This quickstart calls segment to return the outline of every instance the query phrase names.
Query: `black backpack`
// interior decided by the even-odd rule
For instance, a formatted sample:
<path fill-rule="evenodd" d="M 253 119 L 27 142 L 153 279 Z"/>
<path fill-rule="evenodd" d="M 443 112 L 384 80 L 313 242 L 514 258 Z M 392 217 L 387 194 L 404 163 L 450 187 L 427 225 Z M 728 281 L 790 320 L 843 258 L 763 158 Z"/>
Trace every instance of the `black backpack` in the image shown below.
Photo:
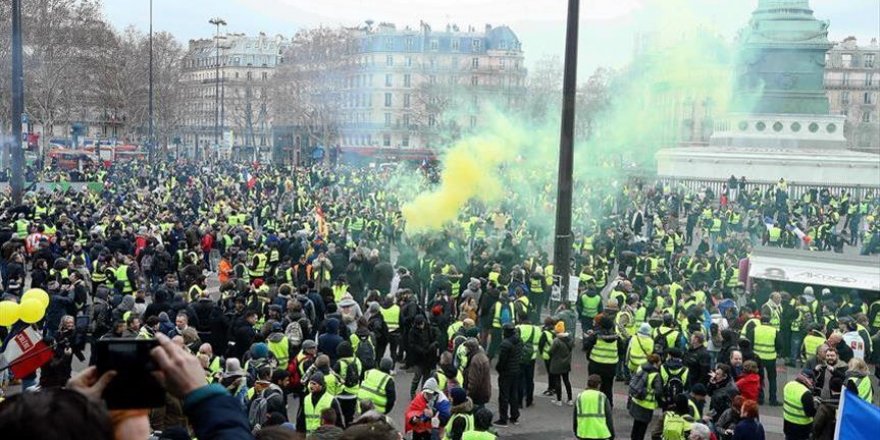
<path fill-rule="evenodd" d="M 364 370 L 364 371 L 372 369 L 375 367 L 376 359 L 376 354 L 374 345 L 370 337 L 360 339 L 355 355 L 360 361 Z"/>
<path fill-rule="evenodd" d="M 358 385 L 360 381 L 360 374 L 358 370 L 358 363 L 353 360 L 351 361 L 340 361 L 341 363 L 344 362 L 346 366 L 346 372 L 343 381 L 344 386 L 350 388 Z"/>
<path fill-rule="evenodd" d="M 662 367 L 667 373 L 667 380 L 663 382 L 663 401 L 667 403 L 674 402 L 675 396 L 685 393 L 687 388 L 685 387 L 684 376 L 687 369 L 682 366 L 677 373 L 673 374 L 666 366 Z"/>
<path fill-rule="evenodd" d="M 648 385 L 647 381 L 649 373 L 640 368 L 631 378 L 628 385 L 628 395 L 635 399 L 644 400 L 647 396 L 649 383 Z"/>

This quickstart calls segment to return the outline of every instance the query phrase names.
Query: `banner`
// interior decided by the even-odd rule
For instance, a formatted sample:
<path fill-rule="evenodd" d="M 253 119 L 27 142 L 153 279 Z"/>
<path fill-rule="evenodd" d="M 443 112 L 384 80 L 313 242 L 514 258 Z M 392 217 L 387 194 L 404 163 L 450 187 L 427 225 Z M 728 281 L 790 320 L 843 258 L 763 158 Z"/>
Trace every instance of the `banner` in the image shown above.
<path fill-rule="evenodd" d="M 52 359 L 54 353 L 51 346 L 49 346 L 42 340 L 42 334 L 31 327 L 27 326 L 8 340 L 0 357 L 0 369 L 9 367 L 13 373 L 17 378 L 22 378 L 31 374 L 47 362 Z"/>
<path fill-rule="evenodd" d="M 851 392 L 844 388 L 841 396 L 839 408 L 837 414 L 837 420 L 835 430 L 834 440 L 872 440 L 877 438 L 877 432 L 873 430 L 880 426 L 880 408 L 859 398 L 857 394 Z"/>

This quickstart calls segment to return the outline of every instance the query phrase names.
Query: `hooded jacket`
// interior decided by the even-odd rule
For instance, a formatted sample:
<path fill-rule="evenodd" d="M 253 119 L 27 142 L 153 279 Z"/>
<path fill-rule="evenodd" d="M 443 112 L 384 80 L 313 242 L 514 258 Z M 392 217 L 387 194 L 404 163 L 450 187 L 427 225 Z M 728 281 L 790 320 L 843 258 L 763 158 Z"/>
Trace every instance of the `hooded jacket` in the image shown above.
<path fill-rule="evenodd" d="M 409 332 L 407 342 L 407 353 L 411 364 L 420 366 L 428 370 L 437 363 L 438 357 L 437 353 L 439 344 L 437 330 L 429 324 L 424 316 L 420 314 L 415 317 L 413 326 Z M 424 324 L 420 329 L 419 324 Z"/>
<path fill-rule="evenodd" d="M 568 332 L 556 334 L 549 351 L 550 358 L 549 363 L 549 374 L 557 375 L 567 373 L 571 371 L 572 351 L 574 343 Z"/>
<path fill-rule="evenodd" d="M 446 431 L 447 437 L 453 440 L 460 440 L 463 433 L 466 428 L 466 421 L 462 418 L 454 419 L 450 426 L 446 426 Z M 473 401 L 468 397 L 465 401 L 457 405 L 451 406 L 451 415 L 459 414 L 468 415 L 473 413 L 474 409 Z"/>

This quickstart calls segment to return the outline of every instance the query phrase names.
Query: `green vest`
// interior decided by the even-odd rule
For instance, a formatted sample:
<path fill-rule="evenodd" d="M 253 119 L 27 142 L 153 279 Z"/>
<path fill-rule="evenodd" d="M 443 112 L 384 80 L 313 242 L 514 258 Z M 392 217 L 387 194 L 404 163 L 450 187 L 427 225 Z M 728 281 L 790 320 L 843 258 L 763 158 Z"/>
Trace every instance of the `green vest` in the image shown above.
<path fill-rule="evenodd" d="M 687 440 L 685 433 L 690 431 L 692 424 L 681 415 L 671 411 L 669 411 L 663 416 L 662 437 L 663 440 Z"/>
<path fill-rule="evenodd" d="M 662 383 L 664 387 L 669 383 L 670 377 L 675 376 L 680 378 L 683 383 L 687 384 L 687 380 L 689 375 L 689 369 L 684 366 L 674 370 L 671 370 L 664 365 L 661 365 L 660 370 L 661 383 Z"/>
<path fill-rule="evenodd" d="M 399 327 L 400 307 L 395 304 L 388 308 L 381 308 L 380 312 L 390 332 L 397 331 Z"/>
<path fill-rule="evenodd" d="M 619 361 L 618 352 L 618 347 L 617 340 L 610 341 L 610 342 L 600 338 L 597 338 L 596 342 L 590 353 L 589 359 L 590 361 L 604 364 L 615 365 Z"/>
<path fill-rule="evenodd" d="M 587 389 L 579 395 L 576 405 L 577 429 L 576 431 L 577 437 L 585 439 L 607 439 L 612 437 L 612 434 L 608 427 L 606 422 L 605 405 L 607 398 L 603 393 L 597 390 Z"/>
<path fill-rule="evenodd" d="M 121 265 L 117 268 L 116 268 L 114 273 L 117 281 L 123 282 L 123 288 L 122 292 L 125 294 L 130 293 L 133 291 L 132 285 L 127 275 L 128 265 Z"/>
<path fill-rule="evenodd" d="M 278 366 L 277 369 L 282 370 L 286 370 L 289 362 L 289 342 L 287 337 L 283 336 L 279 342 L 267 341 L 268 349 L 274 355 L 278 362 Z"/>
<path fill-rule="evenodd" d="M 390 375 L 377 369 L 371 369 L 366 372 L 362 383 L 358 392 L 358 399 L 363 400 L 368 399 L 373 402 L 377 410 L 381 413 L 386 413 L 387 403 L 387 397 L 385 392 L 387 384 L 391 379 Z"/>
<path fill-rule="evenodd" d="M 585 294 L 580 297 L 581 305 L 581 312 L 584 317 L 593 319 L 598 313 L 600 303 L 602 299 L 600 295 L 595 295 L 591 297 Z"/>
<path fill-rule="evenodd" d="M 539 278 L 531 278 L 530 281 L 530 292 L 534 294 L 542 294 L 544 291 L 543 286 L 543 282 L 544 281 Z"/>
<path fill-rule="evenodd" d="M 636 334 L 631 337 L 628 349 L 628 366 L 631 371 L 636 371 L 640 366 L 646 362 L 648 356 L 653 353 L 654 345 L 653 339 L 649 336 Z"/>
<path fill-rule="evenodd" d="M 816 356 L 817 348 L 826 342 L 826 338 L 811 333 L 806 335 L 803 342 L 805 357 L 807 359 Z"/>
<path fill-rule="evenodd" d="M 810 390 L 804 385 L 796 381 L 791 381 L 785 385 L 783 392 L 783 419 L 787 422 L 799 425 L 807 425 L 812 424 L 813 418 L 806 415 L 802 402 L 803 393 L 810 393 Z"/>
<path fill-rule="evenodd" d="M 258 253 L 254 256 L 258 261 L 255 269 L 249 271 L 249 276 L 253 278 L 261 278 L 264 276 L 266 267 L 267 266 L 268 258 L 265 253 Z"/>
<path fill-rule="evenodd" d="M 769 242 L 774 244 L 779 242 L 782 230 L 778 227 L 774 226 L 769 228 L 768 233 Z"/>
<path fill-rule="evenodd" d="M 321 424 L 321 413 L 324 409 L 331 408 L 334 398 L 330 393 L 325 391 L 316 404 L 313 404 L 312 394 L 308 394 L 305 399 L 304 414 L 305 414 L 306 432 L 311 433 L 317 430 Z"/>
<path fill-rule="evenodd" d="M 646 395 L 644 399 L 633 398 L 633 402 L 645 409 L 652 410 L 656 409 L 658 405 L 655 394 L 653 385 L 657 377 L 658 373 L 656 372 L 652 372 L 648 374 L 646 385 Z"/>
<path fill-rule="evenodd" d="M 776 360 L 777 356 L 775 345 L 775 341 L 777 336 L 777 329 L 772 326 L 764 324 L 761 324 L 754 328 L 754 351 L 760 360 L 767 361 Z"/>
<path fill-rule="evenodd" d="M 347 370 L 353 363 L 359 373 L 362 371 L 362 366 L 360 360 L 357 357 L 353 358 L 339 359 L 340 368 L 339 375 L 343 382 L 347 376 Z M 343 383 L 342 386 L 342 391 L 347 394 L 356 396 L 359 392 L 360 384 L 356 383 L 351 386 L 347 386 Z"/>
<path fill-rule="evenodd" d="M 534 361 L 537 357 L 538 347 L 540 341 L 541 333 L 540 327 L 530 324 L 521 324 L 516 327 L 519 329 L 519 334 L 524 346 L 527 344 L 532 347 L 531 351 L 530 360 Z"/>
<path fill-rule="evenodd" d="M 859 378 L 853 377 L 849 377 L 846 382 L 853 382 L 858 390 L 858 396 L 865 401 L 869 403 L 873 403 L 873 390 L 870 378 L 868 377 L 863 377 Z"/>
<path fill-rule="evenodd" d="M 474 430 L 472 431 L 467 431 L 462 434 L 461 440 L 496 440 L 497 436 L 491 432 L 483 431 L 478 431 Z"/>
<path fill-rule="evenodd" d="M 473 430 L 475 425 L 474 421 L 474 417 L 472 414 L 468 414 L 456 413 L 451 416 L 448 420 L 446 425 L 444 439 L 447 440 L 451 440 L 450 434 L 454 421 L 458 419 L 464 419 L 466 424 L 465 429 L 461 432 L 468 432 Z"/>
<path fill-rule="evenodd" d="M 492 328 L 500 329 L 502 326 L 501 318 L 502 306 L 507 307 L 509 311 L 511 322 L 514 320 L 514 310 L 511 303 L 503 304 L 499 300 L 495 305 L 494 310 L 494 314 L 492 324 Z"/>

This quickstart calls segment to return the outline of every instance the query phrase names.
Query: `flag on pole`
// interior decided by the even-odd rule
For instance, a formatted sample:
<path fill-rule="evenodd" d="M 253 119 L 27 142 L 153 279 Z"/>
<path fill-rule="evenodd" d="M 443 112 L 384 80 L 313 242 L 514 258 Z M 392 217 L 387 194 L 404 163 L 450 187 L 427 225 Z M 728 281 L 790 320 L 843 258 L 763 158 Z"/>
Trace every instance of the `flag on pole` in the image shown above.
<path fill-rule="evenodd" d="M 17 378 L 22 378 L 31 374 L 47 362 L 53 358 L 53 349 L 43 341 L 41 333 L 29 326 L 10 338 L 3 351 L 0 355 L 0 369 L 8 367 Z"/>
<path fill-rule="evenodd" d="M 244 180 L 248 189 L 249 190 L 254 189 L 253 188 L 256 184 L 257 180 L 255 176 L 251 174 L 249 170 L 246 170 L 243 175 Z"/>
<path fill-rule="evenodd" d="M 868 440 L 877 438 L 877 432 L 873 430 L 880 425 L 880 408 L 863 400 L 855 393 L 853 393 L 844 388 L 842 393 L 838 410 L 835 431 L 834 440 Z"/>

